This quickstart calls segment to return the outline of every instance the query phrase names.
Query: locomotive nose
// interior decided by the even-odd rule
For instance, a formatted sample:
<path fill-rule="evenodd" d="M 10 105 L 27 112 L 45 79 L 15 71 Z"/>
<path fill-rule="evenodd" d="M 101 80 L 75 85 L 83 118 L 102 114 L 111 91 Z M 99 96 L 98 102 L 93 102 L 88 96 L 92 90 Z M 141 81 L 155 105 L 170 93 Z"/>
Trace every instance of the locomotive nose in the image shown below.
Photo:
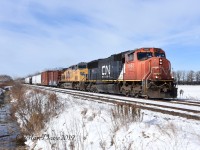
<path fill-rule="evenodd" d="M 152 62 L 153 62 L 152 69 L 153 77 L 152 75 L 153 79 L 158 80 L 165 79 L 169 79 L 170 75 L 171 77 L 170 72 L 170 65 L 169 61 L 165 58 L 154 58 Z"/>
<path fill-rule="evenodd" d="M 152 63 L 153 63 L 152 67 L 153 79 L 158 80 L 162 79 L 162 75 L 163 71 L 162 73 L 163 64 L 164 62 L 162 58 L 158 58 L 156 57 L 154 58 Z"/>

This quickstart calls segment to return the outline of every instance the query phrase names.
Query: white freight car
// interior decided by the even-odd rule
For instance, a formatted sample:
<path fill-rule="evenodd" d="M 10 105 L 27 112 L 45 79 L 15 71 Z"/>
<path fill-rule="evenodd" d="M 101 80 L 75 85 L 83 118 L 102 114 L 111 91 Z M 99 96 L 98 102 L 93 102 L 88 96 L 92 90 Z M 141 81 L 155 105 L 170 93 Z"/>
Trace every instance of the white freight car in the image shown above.
<path fill-rule="evenodd" d="M 40 85 L 41 83 L 41 74 L 37 74 L 37 75 L 32 76 L 32 84 L 36 84 Z"/>
<path fill-rule="evenodd" d="M 27 84 L 31 84 L 31 79 L 33 78 L 29 77 L 26 77 L 25 80 L 26 85 Z"/>

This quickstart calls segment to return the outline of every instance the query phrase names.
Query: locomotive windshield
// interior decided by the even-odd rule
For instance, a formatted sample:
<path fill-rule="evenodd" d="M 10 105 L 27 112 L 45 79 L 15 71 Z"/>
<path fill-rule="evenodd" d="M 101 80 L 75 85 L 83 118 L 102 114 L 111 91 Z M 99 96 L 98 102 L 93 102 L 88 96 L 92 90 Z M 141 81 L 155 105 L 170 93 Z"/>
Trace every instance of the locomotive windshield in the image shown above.
<path fill-rule="evenodd" d="M 152 57 L 152 52 L 138 52 L 137 54 L 138 60 L 144 60 L 148 59 Z"/>
<path fill-rule="evenodd" d="M 160 57 L 165 58 L 165 53 L 156 52 L 154 53 L 155 57 Z"/>
<path fill-rule="evenodd" d="M 85 64 L 81 65 L 78 65 L 79 70 L 80 69 L 84 69 L 87 68 L 87 65 L 83 65 Z"/>

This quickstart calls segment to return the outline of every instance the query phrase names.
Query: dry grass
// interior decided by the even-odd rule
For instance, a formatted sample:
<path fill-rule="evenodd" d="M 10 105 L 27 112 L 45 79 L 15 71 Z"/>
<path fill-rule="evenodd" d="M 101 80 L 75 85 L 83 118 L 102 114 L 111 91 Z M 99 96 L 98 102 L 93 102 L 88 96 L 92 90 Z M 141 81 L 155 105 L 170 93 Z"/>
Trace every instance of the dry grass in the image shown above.
<path fill-rule="evenodd" d="M 26 90 L 24 86 L 21 84 L 18 83 L 14 84 L 11 90 L 12 96 L 14 99 L 19 100 L 23 100 L 25 95 L 24 95 Z"/>
<path fill-rule="evenodd" d="M 118 104 L 113 108 L 115 109 L 111 109 L 111 116 L 113 128 L 113 132 L 115 132 L 121 128 L 122 126 L 126 126 L 128 128 L 129 123 L 135 122 L 140 120 L 140 108 L 139 108 L 135 105 L 125 105 L 118 103 L 120 104 Z"/>
<path fill-rule="evenodd" d="M 11 111 L 11 115 L 14 119 L 16 115 L 22 122 L 23 130 L 22 128 L 23 133 L 27 135 L 36 134 L 40 132 L 44 127 L 46 122 L 48 122 L 52 116 L 54 116 L 58 114 L 61 107 L 62 106 L 58 99 L 57 95 L 55 93 L 51 93 L 37 89 L 31 89 L 19 84 L 16 84 L 12 89 L 11 94 L 15 101 L 16 102 L 12 103 Z"/>
<path fill-rule="evenodd" d="M 157 125 L 161 133 L 168 136 L 169 137 L 173 139 L 176 137 L 177 137 L 177 132 L 178 130 L 175 124 L 171 123 L 169 123 L 164 126 Z"/>
<path fill-rule="evenodd" d="M 38 133 L 43 129 L 44 125 L 44 115 L 42 113 L 38 114 L 37 113 L 33 113 L 33 115 L 32 113 L 27 124 L 27 128 L 33 132 L 36 133 Z"/>

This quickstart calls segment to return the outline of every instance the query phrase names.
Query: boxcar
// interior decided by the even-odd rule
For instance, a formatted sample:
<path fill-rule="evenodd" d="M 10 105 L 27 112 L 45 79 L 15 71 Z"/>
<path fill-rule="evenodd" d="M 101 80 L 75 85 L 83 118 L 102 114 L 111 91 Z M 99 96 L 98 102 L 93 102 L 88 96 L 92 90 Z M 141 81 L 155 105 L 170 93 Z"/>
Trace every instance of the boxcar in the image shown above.
<path fill-rule="evenodd" d="M 47 86 L 57 86 L 59 82 L 61 79 L 61 71 L 57 70 L 47 70 L 49 71 L 45 71 L 41 73 L 41 84 Z"/>
<path fill-rule="evenodd" d="M 25 79 L 25 83 L 28 84 L 32 84 L 32 77 L 26 77 Z"/>
<path fill-rule="evenodd" d="M 41 74 L 37 74 L 37 75 L 32 76 L 32 84 L 42 85 L 41 84 Z"/>

